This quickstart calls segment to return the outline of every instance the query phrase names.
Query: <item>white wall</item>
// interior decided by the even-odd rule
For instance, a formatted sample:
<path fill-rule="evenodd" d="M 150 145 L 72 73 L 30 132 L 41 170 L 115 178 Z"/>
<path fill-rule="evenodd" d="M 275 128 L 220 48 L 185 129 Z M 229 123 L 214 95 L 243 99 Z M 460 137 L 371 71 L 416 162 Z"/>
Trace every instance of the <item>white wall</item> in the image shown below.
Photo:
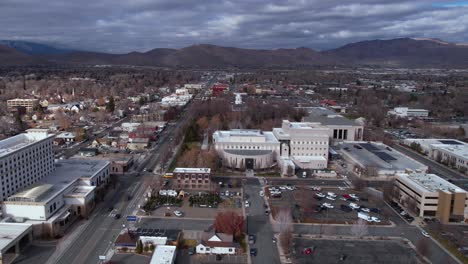
<path fill-rule="evenodd" d="M 7 204 L 3 204 L 3 214 L 6 215 L 10 215 L 16 217 L 22 217 L 34 220 L 46 220 L 46 210 L 44 205 L 27 205 Z"/>

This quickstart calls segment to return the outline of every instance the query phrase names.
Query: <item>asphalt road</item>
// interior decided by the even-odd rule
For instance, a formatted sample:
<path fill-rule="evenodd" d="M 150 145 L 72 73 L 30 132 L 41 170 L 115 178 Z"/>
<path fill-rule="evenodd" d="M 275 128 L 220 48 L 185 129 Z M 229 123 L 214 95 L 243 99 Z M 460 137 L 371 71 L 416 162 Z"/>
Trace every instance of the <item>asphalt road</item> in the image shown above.
<path fill-rule="evenodd" d="M 257 179 L 256 183 L 244 185 L 244 193 L 248 195 L 250 204 L 250 207 L 245 209 L 247 216 L 247 226 L 246 230 L 248 234 L 257 236 L 255 244 L 249 246 L 252 248 L 258 248 L 257 256 L 251 256 L 252 263 L 266 263 L 273 264 L 280 263 L 280 260 L 276 244 L 274 244 L 272 240 L 274 233 L 272 225 L 268 216 L 265 216 L 264 199 L 258 195 L 262 187 Z"/>

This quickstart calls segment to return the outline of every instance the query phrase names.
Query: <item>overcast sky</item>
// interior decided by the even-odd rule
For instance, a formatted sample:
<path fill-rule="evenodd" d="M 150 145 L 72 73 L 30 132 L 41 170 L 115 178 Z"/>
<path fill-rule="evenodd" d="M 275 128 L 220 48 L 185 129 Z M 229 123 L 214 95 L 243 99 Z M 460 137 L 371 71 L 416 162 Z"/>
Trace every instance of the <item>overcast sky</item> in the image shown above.
<path fill-rule="evenodd" d="M 284 48 L 307 47 L 323 50 L 333 48 L 346 43 L 377 38 L 383 39 L 405 37 L 438 38 L 453 42 L 468 42 L 468 1 L 382 0 L 276 0 L 272 1 L 262 0 L 73 0 L 0 0 L 0 39 L 12 39 L 65 44 L 70 47 L 81 49 L 119 53 L 134 51 L 145 51 L 158 47 L 178 48 L 202 43 L 249 48 Z"/>

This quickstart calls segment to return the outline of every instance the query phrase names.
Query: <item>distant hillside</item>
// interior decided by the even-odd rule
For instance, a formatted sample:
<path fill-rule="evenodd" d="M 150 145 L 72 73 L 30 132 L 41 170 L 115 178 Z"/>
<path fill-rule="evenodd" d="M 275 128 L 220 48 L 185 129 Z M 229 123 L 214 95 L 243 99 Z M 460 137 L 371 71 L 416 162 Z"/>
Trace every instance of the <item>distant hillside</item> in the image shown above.
<path fill-rule="evenodd" d="M 72 52 L 73 50 L 59 48 L 48 45 L 31 42 L 26 41 L 4 40 L 0 40 L 0 45 L 3 45 L 14 49 L 20 52 L 31 55 L 43 55 L 62 54 Z"/>
<path fill-rule="evenodd" d="M 451 67 L 459 68 L 468 66 L 468 46 L 448 43 L 439 40 L 427 39 L 420 39 L 400 38 L 402 39 L 382 40 L 372 40 L 348 44 L 339 48 L 323 52 L 323 54 L 339 58 L 348 64 L 355 65 L 374 65 L 390 67 L 420 67 L 424 68 Z"/>
<path fill-rule="evenodd" d="M 320 66 L 328 67 L 333 66 L 353 67 L 358 66 L 393 67 L 443 68 L 468 68 L 468 45 L 447 43 L 441 40 L 400 38 L 388 40 L 372 40 L 348 44 L 338 48 L 320 52 L 307 48 L 266 50 L 226 47 L 204 44 L 191 46 L 179 49 L 156 49 L 146 52 L 133 52 L 126 54 L 111 54 L 95 52 L 71 51 L 63 53 L 41 54 L 29 55 L 25 53 L 20 53 L 16 50 L 8 49 L 10 58 L 0 61 L 0 65 L 6 65 L 19 62 L 25 64 L 42 62 L 66 64 L 102 64 L 156 66 L 190 68 L 220 68 L 227 67 L 250 68 L 270 68 L 275 67 L 284 68 Z"/>
<path fill-rule="evenodd" d="M 42 60 L 18 51 L 9 47 L 2 45 L 0 45 L 0 66 L 9 65 L 23 65 L 38 64 L 42 63 Z"/>

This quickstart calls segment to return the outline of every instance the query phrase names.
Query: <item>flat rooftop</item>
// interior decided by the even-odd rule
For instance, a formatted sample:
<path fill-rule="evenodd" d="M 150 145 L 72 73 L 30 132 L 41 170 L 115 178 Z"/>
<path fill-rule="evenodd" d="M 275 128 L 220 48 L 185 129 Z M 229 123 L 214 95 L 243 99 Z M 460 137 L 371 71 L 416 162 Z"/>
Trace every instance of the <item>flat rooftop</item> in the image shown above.
<path fill-rule="evenodd" d="M 455 155 L 460 157 L 461 158 L 468 159 L 468 144 L 464 142 L 454 139 L 405 139 L 406 142 L 413 142 L 418 143 L 427 147 L 431 146 L 431 147 L 435 148 L 442 149 Z"/>
<path fill-rule="evenodd" d="M 210 173 L 211 171 L 211 169 L 209 168 L 175 168 L 173 172 L 176 173 Z"/>
<path fill-rule="evenodd" d="M 324 107 L 308 107 L 306 108 L 302 108 L 308 112 L 308 116 L 304 117 L 303 120 L 305 122 L 320 123 L 325 126 L 330 125 L 335 125 L 350 126 L 357 125 L 355 121 L 346 118 L 338 114 L 332 110 L 328 109 Z"/>
<path fill-rule="evenodd" d="M 45 132 L 47 130 L 41 130 L 35 129 L 37 130 L 28 130 L 34 132 L 39 132 L 39 133 L 43 132 L 42 135 L 37 135 L 37 133 L 24 133 L 11 137 L 5 139 L 0 141 L 0 158 L 10 154 L 28 147 L 36 143 L 47 139 L 52 138 L 56 135 L 49 134 Z"/>
<path fill-rule="evenodd" d="M 247 142 L 256 143 L 278 143 L 278 141 L 272 132 L 264 132 L 260 130 L 245 130 L 236 129 L 232 130 L 224 131 L 218 130 L 213 133 L 213 137 L 216 142 L 236 142 L 249 143 Z M 250 142 L 249 138 L 254 140 L 251 141 Z"/>
<path fill-rule="evenodd" d="M 413 173 L 411 174 L 400 174 L 400 176 L 404 176 L 415 183 L 420 187 L 429 192 L 436 192 L 439 190 L 461 193 L 466 193 L 466 191 L 453 184 L 434 174 L 418 173 Z"/>
<path fill-rule="evenodd" d="M 33 228 L 31 224 L 17 223 L 0 223 L 0 252 L 2 251 L 11 245 L 17 238 L 21 236 L 26 232 Z"/>
<path fill-rule="evenodd" d="M 61 160 L 55 163 L 55 171 L 35 184 L 8 198 L 8 201 L 25 201 L 29 200 L 32 202 L 46 202 L 50 199 L 54 198 L 77 181 L 78 179 L 87 178 L 91 178 L 107 166 L 110 162 L 102 160 L 92 160 L 70 159 L 68 160 Z M 84 191 L 84 189 L 76 189 L 76 195 L 80 191 Z"/>
<path fill-rule="evenodd" d="M 172 264 L 174 259 L 175 259 L 176 246 L 164 245 L 157 245 L 155 249 L 153 255 L 151 259 L 150 264 Z"/>
<path fill-rule="evenodd" d="M 398 170 L 400 171 L 408 169 L 415 171 L 416 170 L 427 170 L 426 166 L 395 150 L 381 143 L 371 142 L 372 143 L 364 142 L 351 142 L 347 141 L 339 145 L 339 152 L 349 157 L 360 164 L 365 167 L 373 167 L 382 170 Z"/>

